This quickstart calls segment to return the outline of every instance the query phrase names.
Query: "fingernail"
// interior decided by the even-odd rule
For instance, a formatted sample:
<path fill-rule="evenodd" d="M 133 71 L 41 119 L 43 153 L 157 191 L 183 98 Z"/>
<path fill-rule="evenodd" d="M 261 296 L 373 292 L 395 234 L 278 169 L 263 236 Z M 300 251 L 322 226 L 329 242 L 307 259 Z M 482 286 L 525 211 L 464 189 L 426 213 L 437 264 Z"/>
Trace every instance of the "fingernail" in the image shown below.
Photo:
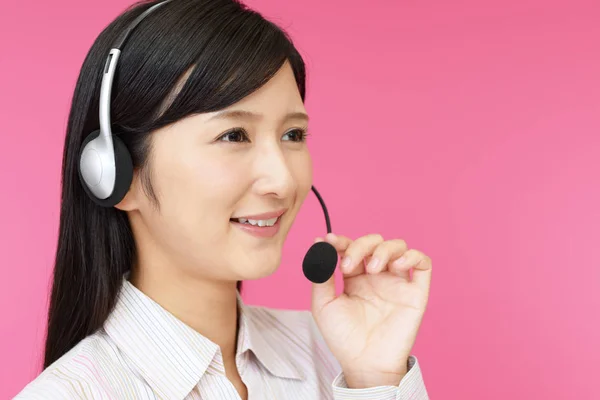
<path fill-rule="evenodd" d="M 317 237 L 314 242 L 315 243 L 324 241 L 323 240 L 323 239 L 319 237 Z"/>
<path fill-rule="evenodd" d="M 336 235 L 332 233 L 327 233 L 326 238 L 326 239 L 330 241 L 334 241 L 336 239 Z"/>
<path fill-rule="evenodd" d="M 351 264 L 351 260 L 350 257 L 344 257 L 341 265 L 343 269 L 347 269 L 350 265 Z"/>
<path fill-rule="evenodd" d="M 379 259 L 375 258 L 372 258 L 367 266 L 367 270 L 370 272 L 374 272 L 378 266 L 379 264 Z"/>

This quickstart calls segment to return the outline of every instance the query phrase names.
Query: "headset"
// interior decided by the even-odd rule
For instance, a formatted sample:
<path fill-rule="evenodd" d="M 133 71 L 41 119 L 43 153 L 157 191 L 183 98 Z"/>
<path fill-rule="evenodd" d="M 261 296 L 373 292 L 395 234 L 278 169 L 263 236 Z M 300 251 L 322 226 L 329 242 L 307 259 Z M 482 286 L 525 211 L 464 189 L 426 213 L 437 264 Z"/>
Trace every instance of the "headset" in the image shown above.
<path fill-rule="evenodd" d="M 153 5 L 136 18 L 120 36 L 110 50 L 105 63 L 102 78 L 99 103 L 99 117 L 100 129 L 94 131 L 85 138 L 80 155 L 79 166 L 79 175 L 85 190 L 91 199 L 100 206 L 107 207 L 113 207 L 121 201 L 129 189 L 133 176 L 133 165 L 131 156 L 126 146 L 120 138 L 112 132 L 110 111 L 111 95 L 114 78 L 121 51 L 130 35 L 140 22 L 154 11 L 172 0 L 167 0 L 160 3 Z"/>
<path fill-rule="evenodd" d="M 116 69 L 121 52 L 132 32 L 149 14 L 173 0 L 165 0 L 150 7 L 137 17 L 118 38 L 115 44 L 111 47 L 104 66 L 101 84 L 99 104 L 99 118 L 100 128 L 89 134 L 83 142 L 79 159 L 79 176 L 85 191 L 96 204 L 103 207 L 113 207 L 123 199 L 130 187 L 133 177 L 133 165 L 131 155 L 123 141 L 119 138 L 117 133 L 112 132 L 110 111 L 111 93 Z M 308 250 L 303 263 L 303 272 L 308 279 L 316 283 L 322 283 L 328 280 L 334 272 L 337 261 L 337 252 L 333 246 L 326 242 L 317 242 Z M 315 194 L 324 212 L 327 232 L 331 233 L 331 225 L 328 211 L 321 196 L 313 185 L 312 190 Z"/>

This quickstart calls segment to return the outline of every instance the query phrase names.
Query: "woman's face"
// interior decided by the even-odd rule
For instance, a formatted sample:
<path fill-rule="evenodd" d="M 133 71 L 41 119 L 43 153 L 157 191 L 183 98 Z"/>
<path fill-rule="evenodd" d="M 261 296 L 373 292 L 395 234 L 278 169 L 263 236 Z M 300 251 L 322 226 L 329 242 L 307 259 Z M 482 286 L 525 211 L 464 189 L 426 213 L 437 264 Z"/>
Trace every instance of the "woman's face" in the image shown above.
<path fill-rule="evenodd" d="M 123 208 L 128 210 L 138 249 L 140 267 L 167 269 L 168 273 L 217 280 L 237 280 L 254 279 L 270 275 L 279 265 L 284 241 L 302 203 L 310 190 L 312 182 L 312 162 L 303 136 L 307 125 L 306 112 L 290 66 L 287 62 L 272 79 L 257 91 L 222 111 L 191 116 L 153 133 L 150 155 L 150 178 L 159 203 L 158 209 L 145 194 L 137 172 L 129 194 L 123 202 Z M 274 227 L 252 226 L 248 223 L 271 225 L 279 214 Z M 243 222 L 242 217 L 258 220 Z"/>

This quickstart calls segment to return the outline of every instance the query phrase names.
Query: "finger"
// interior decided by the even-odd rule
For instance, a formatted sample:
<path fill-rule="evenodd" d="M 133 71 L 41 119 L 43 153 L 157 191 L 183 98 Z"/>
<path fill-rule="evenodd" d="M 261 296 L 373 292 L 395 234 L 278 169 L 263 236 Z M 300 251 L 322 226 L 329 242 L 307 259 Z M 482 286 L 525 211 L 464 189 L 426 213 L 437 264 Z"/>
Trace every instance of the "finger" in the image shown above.
<path fill-rule="evenodd" d="M 376 247 L 384 241 L 382 236 L 379 234 L 369 234 L 371 235 L 366 235 L 355 240 L 348 246 L 343 257 L 341 267 L 343 273 L 345 277 L 349 277 L 358 275 L 364 273 L 364 259 L 368 256 L 372 254 Z"/>
<path fill-rule="evenodd" d="M 316 283 L 312 283 L 311 287 L 311 291 L 312 303 L 313 310 L 319 310 L 330 301 L 336 298 L 335 281 L 335 275 L 332 275 L 329 280 L 325 282 L 320 284 Z M 326 241 L 327 239 L 331 239 L 326 236 L 325 238 L 319 237 L 315 238 L 314 243 Z M 327 240 L 329 242 L 331 240 Z"/>
<path fill-rule="evenodd" d="M 378 273 L 386 269 L 389 262 L 402 256 L 407 250 L 407 245 L 405 241 L 400 239 L 391 240 L 385 241 L 378 245 L 373 252 L 371 259 L 367 265 L 367 273 L 374 274 Z"/>
<path fill-rule="evenodd" d="M 312 296 L 311 305 L 313 312 L 318 312 L 324 308 L 329 302 L 333 301 L 336 297 L 335 274 L 332 275 L 326 282 L 322 283 L 312 283 Z"/>
<path fill-rule="evenodd" d="M 428 293 L 431 280 L 432 262 L 428 256 L 418 250 L 410 249 L 403 254 L 403 256 L 391 263 L 389 269 L 395 274 L 401 274 L 408 273 L 412 268 L 412 280 L 418 287 Z"/>
<path fill-rule="evenodd" d="M 333 233 L 328 233 L 324 240 L 331 244 L 336 249 L 338 253 L 343 254 L 346 250 L 353 240 L 345 236 L 341 235 L 337 235 Z"/>

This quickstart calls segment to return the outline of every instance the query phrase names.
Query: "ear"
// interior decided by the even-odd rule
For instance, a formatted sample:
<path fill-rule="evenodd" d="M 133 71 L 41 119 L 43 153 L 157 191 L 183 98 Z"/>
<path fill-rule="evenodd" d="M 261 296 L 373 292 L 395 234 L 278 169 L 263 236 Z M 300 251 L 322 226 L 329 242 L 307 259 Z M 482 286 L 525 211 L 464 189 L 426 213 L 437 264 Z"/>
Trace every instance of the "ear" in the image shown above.
<path fill-rule="evenodd" d="M 139 172 L 136 168 L 133 173 L 132 181 L 128 191 L 122 200 L 113 207 L 123 211 L 133 211 L 139 209 L 140 189 L 141 189 L 140 184 Z"/>

